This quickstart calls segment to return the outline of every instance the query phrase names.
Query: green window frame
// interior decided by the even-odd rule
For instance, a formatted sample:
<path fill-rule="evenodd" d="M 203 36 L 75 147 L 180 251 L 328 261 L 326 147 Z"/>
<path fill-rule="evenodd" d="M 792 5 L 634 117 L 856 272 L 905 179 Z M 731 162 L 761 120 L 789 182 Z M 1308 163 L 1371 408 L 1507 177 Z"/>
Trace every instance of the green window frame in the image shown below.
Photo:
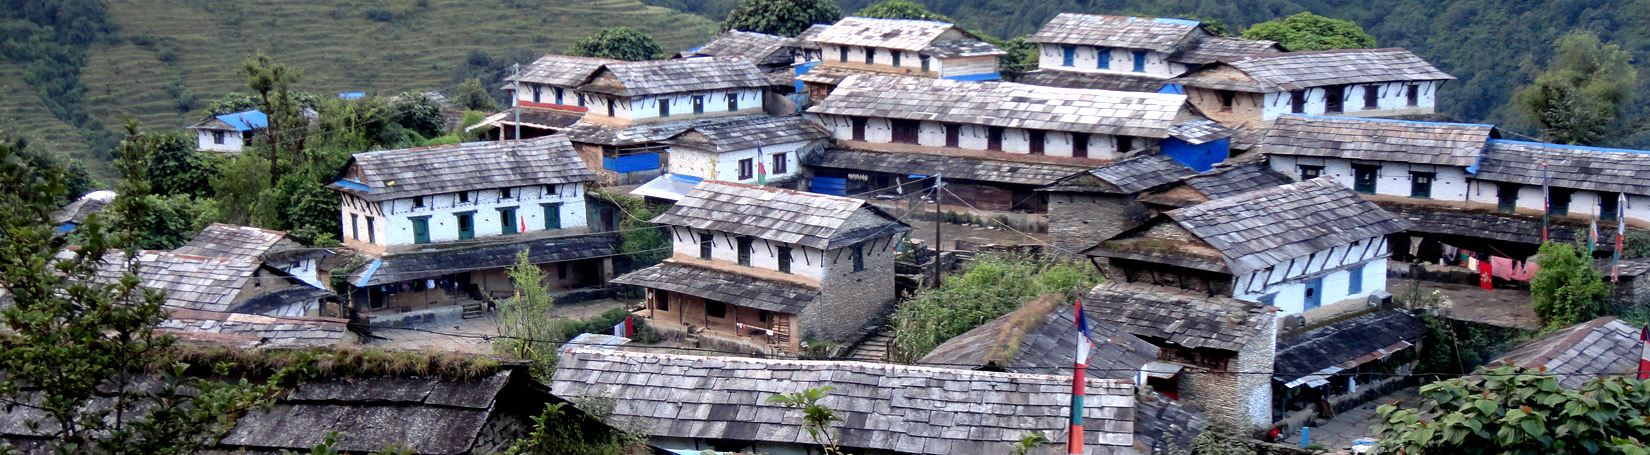
<path fill-rule="evenodd" d="M 1380 165 L 1370 165 L 1356 164 L 1352 166 L 1354 171 L 1354 190 L 1359 193 L 1366 194 L 1376 194 Z"/>
<path fill-rule="evenodd" d="M 561 229 L 560 212 L 561 203 L 547 203 L 542 205 L 544 212 L 545 226 L 545 230 L 552 230 Z"/>
<path fill-rule="evenodd" d="M 412 224 L 412 228 L 415 244 L 425 244 L 430 243 L 429 220 L 429 216 L 423 216 L 419 217 L 413 217 L 409 218 Z"/>
<path fill-rule="evenodd" d="M 456 224 L 458 231 L 458 238 L 461 240 L 471 239 L 475 237 L 475 226 L 474 219 L 475 211 L 453 213 L 456 219 Z"/>
<path fill-rule="evenodd" d="M 519 233 L 516 219 L 517 207 L 502 207 L 497 209 L 500 215 L 501 235 L 510 235 Z"/>

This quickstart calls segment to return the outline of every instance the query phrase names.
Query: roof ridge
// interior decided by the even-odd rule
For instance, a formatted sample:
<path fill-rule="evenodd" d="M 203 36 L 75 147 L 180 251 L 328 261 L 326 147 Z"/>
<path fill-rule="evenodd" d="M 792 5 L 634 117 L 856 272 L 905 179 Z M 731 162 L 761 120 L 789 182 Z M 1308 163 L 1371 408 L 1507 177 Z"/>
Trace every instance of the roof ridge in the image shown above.
<path fill-rule="evenodd" d="M 1290 113 L 1284 114 L 1280 117 L 1294 117 L 1326 120 L 1347 121 L 1357 121 L 1401 123 L 1424 125 L 1451 126 L 1465 126 L 1497 128 L 1498 125 L 1477 123 L 1449 122 L 1436 122 L 1416 120 L 1398 119 L 1375 117 L 1351 117 L 1305 114 Z"/>
<path fill-rule="evenodd" d="M 1612 153 L 1627 153 L 1639 155 L 1650 155 L 1650 150 L 1625 149 L 1577 145 L 1549 143 L 1529 141 L 1524 141 L 1505 139 L 1491 139 L 1487 141 L 1492 144 L 1499 143 L 1555 148 L 1592 151 Z"/>
<path fill-rule="evenodd" d="M 839 367 L 843 369 L 857 367 L 866 367 L 890 371 L 910 373 L 945 373 L 966 378 L 1036 380 L 1070 383 L 1072 376 L 987 371 L 889 363 L 842 360 L 813 360 L 724 356 L 710 356 L 668 353 L 573 347 L 563 351 L 572 354 L 587 354 L 610 357 L 699 360 L 712 360 L 728 363 L 739 363 L 761 365 L 780 365 L 814 367 Z M 1133 381 L 1121 379 L 1088 378 L 1085 382 L 1092 385 L 1097 383 L 1118 388 L 1129 388 L 1132 396 Z M 821 379 L 828 382 L 833 379 Z"/>

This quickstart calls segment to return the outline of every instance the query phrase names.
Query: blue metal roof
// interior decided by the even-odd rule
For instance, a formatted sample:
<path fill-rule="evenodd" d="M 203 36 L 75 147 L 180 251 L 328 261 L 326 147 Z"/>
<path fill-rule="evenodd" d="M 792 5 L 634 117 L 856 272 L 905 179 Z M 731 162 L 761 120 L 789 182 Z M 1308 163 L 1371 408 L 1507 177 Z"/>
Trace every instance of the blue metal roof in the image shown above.
<path fill-rule="evenodd" d="M 1184 19 L 1174 18 L 1152 18 L 1130 17 L 1125 20 L 1132 21 L 1149 21 L 1159 23 L 1164 23 L 1188 26 L 1200 26 L 1200 21 Z"/>
<path fill-rule="evenodd" d="M 267 128 L 268 124 L 268 120 L 266 115 L 260 111 L 256 110 L 245 111 L 216 116 L 217 119 L 226 123 L 237 130 L 243 132 L 255 129 Z"/>
<path fill-rule="evenodd" d="M 356 99 L 365 97 L 365 92 L 342 92 L 338 94 L 339 98 L 346 99 Z"/>
<path fill-rule="evenodd" d="M 349 189 L 361 191 L 370 191 L 368 186 L 362 183 L 346 179 L 340 179 L 334 183 L 338 185 Z"/>
<path fill-rule="evenodd" d="M 1585 150 L 1602 152 L 1621 153 L 1650 154 L 1649 150 L 1621 149 L 1563 144 L 1548 143 L 1528 141 L 1521 141 L 1502 139 L 1490 139 L 1489 143 L 1499 143 L 1516 144 L 1566 149 Z"/>
<path fill-rule="evenodd" d="M 374 259 L 374 261 L 369 265 L 367 270 L 362 275 L 355 285 L 358 287 L 365 287 L 374 274 L 382 264 L 382 259 Z"/>
<path fill-rule="evenodd" d="M 966 81 L 992 81 L 1001 80 L 1000 73 L 995 73 L 968 75 L 950 76 L 944 77 L 944 79 Z"/>

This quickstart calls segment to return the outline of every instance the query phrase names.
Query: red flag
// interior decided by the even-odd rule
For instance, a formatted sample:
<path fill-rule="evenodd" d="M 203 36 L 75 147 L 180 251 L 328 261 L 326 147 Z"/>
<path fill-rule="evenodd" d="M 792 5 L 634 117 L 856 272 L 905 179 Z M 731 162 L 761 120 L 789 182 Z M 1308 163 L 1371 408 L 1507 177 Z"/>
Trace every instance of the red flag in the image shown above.
<path fill-rule="evenodd" d="M 1650 379 L 1650 323 L 1647 323 L 1641 333 L 1640 339 L 1641 343 L 1641 357 L 1637 376 L 1639 380 L 1643 380 Z"/>
<path fill-rule="evenodd" d="M 1483 289 L 1489 290 L 1493 290 L 1493 283 L 1492 279 L 1493 273 L 1493 269 L 1490 261 L 1479 261 L 1480 284 Z"/>
<path fill-rule="evenodd" d="M 634 336 L 635 329 L 633 321 L 633 316 L 627 316 L 626 320 L 624 321 L 625 337 L 630 338 Z"/>
<path fill-rule="evenodd" d="M 527 229 L 525 225 L 525 217 L 523 216 L 518 217 L 518 218 L 520 222 L 520 228 L 517 232 L 525 233 Z"/>

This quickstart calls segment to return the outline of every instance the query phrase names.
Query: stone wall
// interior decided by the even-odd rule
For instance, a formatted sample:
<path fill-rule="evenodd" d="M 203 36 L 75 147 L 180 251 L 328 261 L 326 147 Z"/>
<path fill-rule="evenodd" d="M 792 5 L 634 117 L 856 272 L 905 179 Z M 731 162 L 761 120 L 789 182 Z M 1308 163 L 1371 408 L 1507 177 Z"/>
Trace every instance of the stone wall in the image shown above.
<path fill-rule="evenodd" d="M 1254 330 L 1244 348 L 1228 361 L 1225 370 L 1215 370 L 1188 367 L 1182 371 L 1180 388 L 1182 400 L 1216 420 L 1257 427 L 1267 425 L 1271 420 L 1271 387 L 1270 380 L 1276 348 L 1276 321 L 1268 315 L 1264 324 Z"/>
<path fill-rule="evenodd" d="M 802 339 L 812 338 L 835 342 L 846 342 L 865 325 L 889 308 L 895 300 L 895 240 L 891 237 L 862 242 L 865 269 L 854 273 L 850 246 L 826 253 L 826 277 L 821 286 L 822 292 L 820 299 L 811 304 L 797 316 Z"/>
<path fill-rule="evenodd" d="M 1125 196 L 1094 193 L 1075 193 L 1053 192 L 1048 194 L 1049 227 L 1048 231 L 1052 244 L 1060 249 L 1080 252 L 1116 235 L 1145 221 L 1150 214 L 1143 204 Z"/>
<path fill-rule="evenodd" d="M 522 415 L 514 413 L 495 412 L 480 430 L 468 453 L 475 455 L 487 455 L 504 452 L 517 441 L 527 436 L 531 429 L 532 423 Z"/>

